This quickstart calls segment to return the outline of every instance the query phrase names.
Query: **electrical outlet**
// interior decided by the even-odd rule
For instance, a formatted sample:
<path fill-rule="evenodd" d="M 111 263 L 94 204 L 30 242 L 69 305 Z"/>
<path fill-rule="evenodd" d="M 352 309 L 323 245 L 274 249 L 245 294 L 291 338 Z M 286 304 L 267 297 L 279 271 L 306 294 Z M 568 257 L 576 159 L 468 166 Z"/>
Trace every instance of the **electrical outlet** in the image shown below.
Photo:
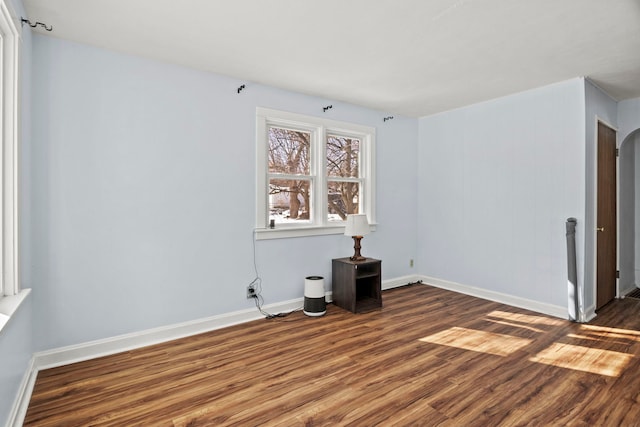
<path fill-rule="evenodd" d="M 251 285 L 247 287 L 247 292 L 246 294 L 248 299 L 256 298 L 256 292 L 255 288 Z"/>
<path fill-rule="evenodd" d="M 412 259 L 410 259 L 409 265 L 412 269 L 414 266 L 414 260 Z"/>

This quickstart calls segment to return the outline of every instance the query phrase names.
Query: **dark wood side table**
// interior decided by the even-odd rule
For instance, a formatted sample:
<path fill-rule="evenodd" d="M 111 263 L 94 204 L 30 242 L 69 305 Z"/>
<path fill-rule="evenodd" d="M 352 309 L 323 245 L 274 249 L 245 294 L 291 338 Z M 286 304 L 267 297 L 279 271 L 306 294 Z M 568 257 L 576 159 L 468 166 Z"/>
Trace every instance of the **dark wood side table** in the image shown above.
<path fill-rule="evenodd" d="M 381 286 L 381 261 L 376 259 L 371 258 L 361 261 L 353 261 L 348 258 L 332 259 L 332 295 L 333 303 L 340 307 L 355 313 L 367 311 L 373 309 L 382 307 Z"/>

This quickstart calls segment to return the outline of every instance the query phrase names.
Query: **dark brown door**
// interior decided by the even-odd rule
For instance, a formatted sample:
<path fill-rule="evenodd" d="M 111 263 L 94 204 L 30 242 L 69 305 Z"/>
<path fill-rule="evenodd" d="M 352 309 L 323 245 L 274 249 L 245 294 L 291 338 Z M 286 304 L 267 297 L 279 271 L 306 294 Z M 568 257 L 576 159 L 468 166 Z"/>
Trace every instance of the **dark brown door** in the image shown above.
<path fill-rule="evenodd" d="M 616 297 L 616 250 L 617 246 L 616 195 L 616 131 L 599 122 L 597 140 L 598 169 L 597 174 L 597 227 L 596 231 L 597 241 L 597 287 L 596 310 L 600 308 Z"/>

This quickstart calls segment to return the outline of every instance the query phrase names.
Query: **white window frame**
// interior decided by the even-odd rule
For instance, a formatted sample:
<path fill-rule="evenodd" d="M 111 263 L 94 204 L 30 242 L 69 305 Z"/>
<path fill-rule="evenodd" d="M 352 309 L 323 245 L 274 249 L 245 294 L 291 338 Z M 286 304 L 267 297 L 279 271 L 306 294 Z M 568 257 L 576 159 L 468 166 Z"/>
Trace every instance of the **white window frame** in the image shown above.
<path fill-rule="evenodd" d="M 2 207 L 0 209 L 0 221 L 1 227 L 0 234 L 0 331 L 28 293 L 28 289 L 21 292 L 19 284 L 18 245 L 18 169 L 19 119 L 19 59 L 20 33 L 14 22 L 13 14 L 5 0 L 0 0 L 0 142 L 2 146 L 0 154 L 0 186 Z"/>
<path fill-rule="evenodd" d="M 352 137 L 360 140 L 360 152 L 359 165 L 361 188 L 359 194 L 362 213 L 366 213 L 373 230 L 375 230 L 376 219 L 375 206 L 375 128 L 371 127 L 299 114 L 258 107 L 256 113 L 256 240 L 334 234 L 344 233 L 344 222 L 327 221 L 327 183 L 330 179 L 326 175 L 326 134 Z M 311 133 L 310 149 L 312 154 L 311 163 L 312 208 L 310 214 L 310 221 L 303 224 L 279 224 L 273 229 L 269 228 L 269 213 L 268 134 L 270 126 L 300 129 Z"/>

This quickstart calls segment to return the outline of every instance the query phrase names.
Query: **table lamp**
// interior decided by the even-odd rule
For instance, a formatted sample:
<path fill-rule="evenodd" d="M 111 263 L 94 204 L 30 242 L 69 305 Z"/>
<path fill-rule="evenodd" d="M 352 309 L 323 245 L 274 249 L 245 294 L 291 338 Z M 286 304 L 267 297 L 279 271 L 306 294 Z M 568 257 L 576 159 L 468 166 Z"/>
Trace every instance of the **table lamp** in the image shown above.
<path fill-rule="evenodd" d="M 366 214 L 353 214 L 351 215 L 347 215 L 345 230 L 344 234 L 347 236 L 352 236 L 354 240 L 354 255 L 349 259 L 353 261 L 361 261 L 367 258 L 360 255 L 361 244 L 360 243 L 363 236 L 369 233 L 370 229 Z"/>

